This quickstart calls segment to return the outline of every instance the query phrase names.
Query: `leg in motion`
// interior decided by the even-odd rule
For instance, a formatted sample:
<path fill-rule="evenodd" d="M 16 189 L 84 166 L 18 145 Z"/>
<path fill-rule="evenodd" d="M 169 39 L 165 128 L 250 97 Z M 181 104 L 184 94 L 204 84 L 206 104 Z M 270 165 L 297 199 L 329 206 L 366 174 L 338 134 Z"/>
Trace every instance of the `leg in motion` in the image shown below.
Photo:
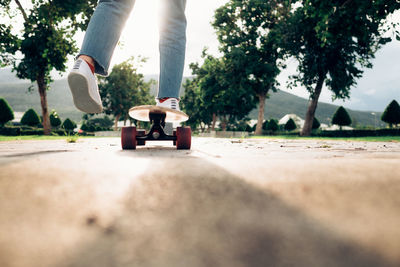
<path fill-rule="evenodd" d="M 102 75 L 107 75 L 112 55 L 117 44 L 126 21 L 134 5 L 135 0 L 100 0 L 92 17 L 88 26 L 79 56 L 75 63 L 73 68 L 68 77 L 69 86 L 72 93 L 75 106 L 80 110 L 87 113 L 98 113 L 102 111 L 102 104 L 98 90 L 97 82 L 94 73 Z"/>
<path fill-rule="evenodd" d="M 161 0 L 160 39 L 159 47 L 160 51 L 160 66 L 159 89 L 157 99 L 157 105 L 171 108 L 179 110 L 179 95 L 182 79 L 185 59 L 186 41 L 186 26 L 187 24 L 185 14 L 186 0 Z"/>

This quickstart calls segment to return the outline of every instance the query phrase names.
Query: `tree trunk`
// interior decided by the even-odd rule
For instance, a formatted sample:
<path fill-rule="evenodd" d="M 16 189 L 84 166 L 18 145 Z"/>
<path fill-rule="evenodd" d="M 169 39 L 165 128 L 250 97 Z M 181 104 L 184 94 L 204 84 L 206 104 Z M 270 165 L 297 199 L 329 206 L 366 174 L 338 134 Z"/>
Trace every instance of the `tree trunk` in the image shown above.
<path fill-rule="evenodd" d="M 216 113 L 213 113 L 212 124 L 211 130 L 214 131 L 215 129 L 216 122 L 217 118 Z"/>
<path fill-rule="evenodd" d="M 222 131 L 226 131 L 227 126 L 227 122 L 226 115 L 224 115 L 221 122 L 221 127 Z"/>
<path fill-rule="evenodd" d="M 46 91 L 47 87 L 45 81 L 45 75 L 43 74 L 39 74 L 36 81 L 38 86 L 38 89 L 40 97 L 42 112 L 43 122 L 42 120 L 43 130 L 45 135 L 50 135 L 51 131 L 51 127 L 50 123 L 48 107 L 47 102 L 47 96 Z"/>
<path fill-rule="evenodd" d="M 306 116 L 304 125 L 301 132 L 301 136 L 310 136 L 312 130 L 312 126 L 315 114 L 317 107 L 319 97 L 322 90 L 323 85 L 325 78 L 325 73 L 324 75 L 320 75 L 317 83 L 313 97 L 310 99 L 308 109 L 306 113 Z"/>
<path fill-rule="evenodd" d="M 114 131 L 117 131 L 118 129 L 118 122 L 121 116 L 121 114 L 119 114 L 115 117 L 114 126 Z"/>
<path fill-rule="evenodd" d="M 265 101 L 266 97 L 266 93 L 260 93 L 259 95 L 258 93 L 259 103 L 258 120 L 255 132 L 255 135 L 262 135 L 262 128 L 264 119 Z"/>

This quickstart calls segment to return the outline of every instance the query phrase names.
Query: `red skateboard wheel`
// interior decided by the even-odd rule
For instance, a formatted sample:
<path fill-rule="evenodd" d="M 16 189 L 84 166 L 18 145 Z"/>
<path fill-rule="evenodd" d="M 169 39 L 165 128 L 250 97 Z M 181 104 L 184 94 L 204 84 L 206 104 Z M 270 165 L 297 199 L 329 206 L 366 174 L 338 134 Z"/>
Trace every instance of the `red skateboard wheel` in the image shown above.
<path fill-rule="evenodd" d="M 177 149 L 190 149 L 191 145 L 191 128 L 187 126 L 185 127 L 177 127 L 176 132 L 176 138 L 177 136 L 176 145 Z"/>
<path fill-rule="evenodd" d="M 122 149 L 136 149 L 136 127 L 123 127 L 121 131 L 121 141 Z"/>

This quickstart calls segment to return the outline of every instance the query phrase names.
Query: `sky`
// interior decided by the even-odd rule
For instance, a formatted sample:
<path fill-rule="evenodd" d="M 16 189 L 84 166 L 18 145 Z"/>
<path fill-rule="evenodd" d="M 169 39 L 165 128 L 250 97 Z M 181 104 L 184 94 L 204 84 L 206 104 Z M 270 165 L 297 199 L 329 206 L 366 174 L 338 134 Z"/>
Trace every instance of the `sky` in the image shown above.
<path fill-rule="evenodd" d="M 400 41 L 394 41 L 376 53 L 376 57 L 372 62 L 374 66 L 372 69 L 366 69 L 363 77 L 351 91 L 351 99 L 346 101 L 338 100 L 332 103 L 358 110 L 382 111 L 391 100 L 395 99 L 400 103 Z M 125 26 L 120 39 L 120 43 L 116 48 L 111 62 L 111 66 L 122 62 L 132 56 L 141 56 L 149 59 L 139 70 L 146 75 L 158 74 L 159 70 L 158 37 L 158 0 L 136 0 L 135 6 Z M 216 9 L 224 4 L 229 0 L 187 0 L 186 15 L 188 21 L 186 58 L 184 76 L 191 76 L 189 64 L 195 62 L 201 62 L 201 53 L 204 47 L 208 47 L 211 54 L 218 56 L 218 41 L 211 23 Z M 288 68 L 282 72 L 278 78 L 281 84 L 280 89 L 308 99 L 308 92 L 303 88 L 288 89 L 286 85 L 287 77 L 296 72 L 296 63 L 294 59 L 288 61 Z M 331 103 L 332 101 L 330 91 L 325 88 L 320 97 L 320 101 Z M 77 44 L 81 45 L 84 33 L 80 33 L 76 36 Z M 391 19 L 396 22 L 400 22 L 400 12 L 397 12 Z M 22 4 L 29 5 L 30 0 L 22 0 Z M 71 56 L 68 65 L 73 66 L 73 57 Z"/>

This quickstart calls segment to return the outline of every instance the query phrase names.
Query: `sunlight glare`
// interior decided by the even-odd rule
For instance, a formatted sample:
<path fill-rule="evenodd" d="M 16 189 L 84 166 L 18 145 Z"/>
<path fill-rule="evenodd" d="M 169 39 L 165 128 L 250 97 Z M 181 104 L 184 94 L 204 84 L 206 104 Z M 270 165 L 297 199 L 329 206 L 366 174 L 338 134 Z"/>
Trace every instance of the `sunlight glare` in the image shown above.
<path fill-rule="evenodd" d="M 159 66 L 158 45 L 159 36 L 158 27 L 159 20 L 158 16 L 159 12 L 159 5 L 157 0 L 137 0 L 132 12 L 121 35 L 120 42 L 115 51 L 112 64 L 120 63 L 128 58 L 127 55 L 136 57 L 140 56 L 148 58 L 148 60 L 143 66 L 140 71 L 146 74 L 150 74 L 159 73 L 157 67 Z"/>

